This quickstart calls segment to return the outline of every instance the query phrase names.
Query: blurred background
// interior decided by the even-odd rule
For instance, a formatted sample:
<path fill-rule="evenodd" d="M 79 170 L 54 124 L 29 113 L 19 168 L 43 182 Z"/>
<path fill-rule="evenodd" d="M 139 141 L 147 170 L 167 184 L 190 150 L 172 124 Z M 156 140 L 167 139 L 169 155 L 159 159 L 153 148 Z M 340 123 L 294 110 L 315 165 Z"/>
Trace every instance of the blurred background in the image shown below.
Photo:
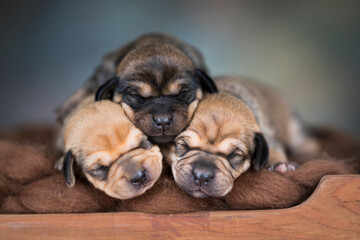
<path fill-rule="evenodd" d="M 292 103 L 305 120 L 313 124 L 337 126 L 359 137 L 360 131 L 360 0 L 332 1 L 219 1 L 206 0 L 200 1 L 144 0 L 132 1 L 58 0 L 2 0 L 0 4 L 0 128 L 6 128 L 34 122 L 54 122 L 54 108 L 78 89 L 91 74 L 95 66 L 99 64 L 102 56 L 144 33 L 155 31 L 174 35 L 199 48 L 203 53 L 212 75 L 233 74 L 253 77 L 271 85 L 280 90 Z"/>

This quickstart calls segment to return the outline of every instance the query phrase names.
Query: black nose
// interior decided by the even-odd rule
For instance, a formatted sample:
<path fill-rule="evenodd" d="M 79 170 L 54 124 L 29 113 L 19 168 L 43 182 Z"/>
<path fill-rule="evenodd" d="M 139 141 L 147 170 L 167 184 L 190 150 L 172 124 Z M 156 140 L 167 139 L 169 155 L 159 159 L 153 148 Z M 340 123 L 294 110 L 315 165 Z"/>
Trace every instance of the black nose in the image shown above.
<path fill-rule="evenodd" d="M 153 116 L 153 120 L 157 126 L 160 130 L 165 130 L 169 129 L 170 126 L 172 122 L 172 118 L 171 114 L 154 114 Z"/>
<path fill-rule="evenodd" d="M 145 181 L 146 183 L 147 178 L 148 178 L 145 170 L 144 170 L 137 172 L 137 173 L 130 181 L 133 185 L 138 186 L 144 185 Z"/>
<path fill-rule="evenodd" d="M 212 180 L 214 176 L 214 172 L 208 169 L 194 169 L 193 172 L 195 183 L 198 185 L 206 185 Z"/>
<path fill-rule="evenodd" d="M 195 183 L 198 185 L 206 185 L 213 179 L 215 175 L 215 171 L 216 167 L 213 163 L 203 159 L 192 163 L 192 165 L 193 171 L 192 171 L 194 178 Z"/>

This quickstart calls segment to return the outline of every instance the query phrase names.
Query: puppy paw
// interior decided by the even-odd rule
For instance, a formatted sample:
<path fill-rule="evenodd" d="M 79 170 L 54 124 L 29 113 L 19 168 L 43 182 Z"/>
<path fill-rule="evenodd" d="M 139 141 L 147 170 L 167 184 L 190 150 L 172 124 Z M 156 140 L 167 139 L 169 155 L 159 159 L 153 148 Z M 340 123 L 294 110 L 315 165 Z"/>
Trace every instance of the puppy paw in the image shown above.
<path fill-rule="evenodd" d="M 296 163 L 291 162 L 283 163 L 282 162 L 278 163 L 272 164 L 267 167 L 268 170 L 280 173 L 281 174 L 286 174 L 288 172 L 296 170 L 300 165 Z"/>
<path fill-rule="evenodd" d="M 54 166 L 55 169 L 59 171 L 62 171 L 63 170 L 64 160 L 64 156 L 61 156 L 56 162 Z"/>

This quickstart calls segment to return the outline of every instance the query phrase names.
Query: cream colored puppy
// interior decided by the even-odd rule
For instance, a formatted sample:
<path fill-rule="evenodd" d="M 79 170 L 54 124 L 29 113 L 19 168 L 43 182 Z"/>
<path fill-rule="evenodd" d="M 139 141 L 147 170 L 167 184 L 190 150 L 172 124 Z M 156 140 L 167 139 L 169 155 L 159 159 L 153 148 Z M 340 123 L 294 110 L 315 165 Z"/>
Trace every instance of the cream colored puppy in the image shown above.
<path fill-rule="evenodd" d="M 162 170 L 162 156 L 158 146 L 152 145 L 145 135 L 129 121 L 120 105 L 107 100 L 98 102 L 94 102 L 94 95 L 84 100 L 84 101 L 67 120 L 64 131 L 64 144 L 66 154 L 62 163 L 62 169 L 68 186 L 71 187 L 75 184 L 75 167 L 97 188 L 103 191 L 114 198 L 127 199 L 140 195 L 153 186 L 160 175 Z"/>

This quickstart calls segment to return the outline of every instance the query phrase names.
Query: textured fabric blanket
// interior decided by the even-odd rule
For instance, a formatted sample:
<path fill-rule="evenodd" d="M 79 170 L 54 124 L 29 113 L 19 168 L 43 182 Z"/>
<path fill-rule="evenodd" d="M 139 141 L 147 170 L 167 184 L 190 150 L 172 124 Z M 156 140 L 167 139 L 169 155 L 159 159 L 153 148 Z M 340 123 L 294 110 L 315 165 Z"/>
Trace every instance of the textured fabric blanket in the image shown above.
<path fill-rule="evenodd" d="M 124 200 L 115 199 L 96 189 L 85 179 L 79 179 L 73 188 L 68 188 L 61 173 L 57 172 L 54 168 L 54 163 L 61 154 L 56 151 L 53 145 L 55 139 L 56 131 L 54 127 L 41 126 L 20 128 L 15 131 L 0 131 L 0 213 L 71 213 L 117 211 L 136 211 L 154 213 L 179 213 L 206 210 L 233 210 L 256 209 L 270 209 L 290 207 L 300 203 L 310 196 L 324 175 L 337 174 L 360 174 L 360 146 L 359 142 L 336 130 L 329 129 L 323 130 L 313 130 L 313 134 L 322 144 L 323 152 L 321 156 L 313 159 L 295 159 L 303 165 L 297 170 L 284 175 L 266 170 L 245 172 L 235 182 L 233 190 L 226 196 L 222 198 L 197 199 L 190 196 L 177 187 L 171 176 L 169 169 L 165 168 L 162 176 L 154 186 L 144 194 L 134 199 Z"/>

